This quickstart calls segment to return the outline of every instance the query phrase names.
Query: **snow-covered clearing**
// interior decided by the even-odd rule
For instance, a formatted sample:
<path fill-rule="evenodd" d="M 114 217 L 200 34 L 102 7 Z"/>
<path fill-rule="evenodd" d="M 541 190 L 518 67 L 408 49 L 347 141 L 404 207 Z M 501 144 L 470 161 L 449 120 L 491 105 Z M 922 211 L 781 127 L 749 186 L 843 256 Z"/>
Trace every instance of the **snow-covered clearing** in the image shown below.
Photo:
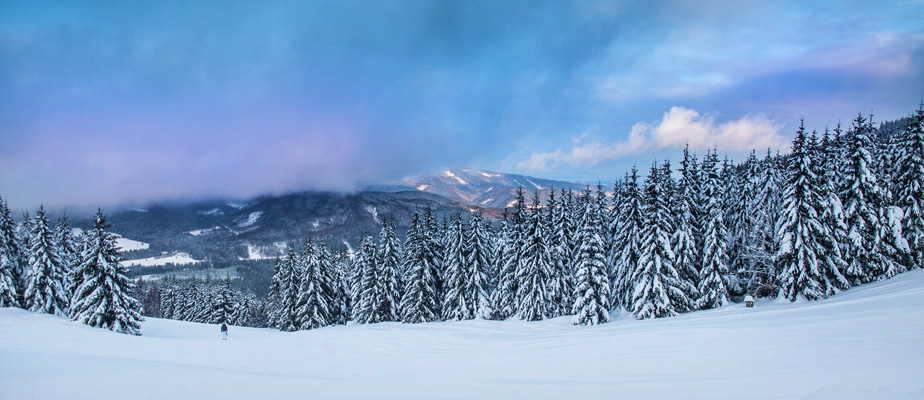
<path fill-rule="evenodd" d="M 153 257 L 140 259 L 124 260 L 122 263 L 127 266 L 139 266 L 141 267 L 165 265 L 169 263 L 178 265 L 191 264 L 202 262 L 202 260 L 194 260 L 189 254 L 180 252 L 174 254 L 158 257 Z"/>
<path fill-rule="evenodd" d="M 215 226 L 211 228 L 194 230 L 186 232 L 188 234 L 194 236 L 200 236 L 204 234 L 210 233 L 214 231 L 220 230 L 222 228 L 219 226 Z"/>
<path fill-rule="evenodd" d="M 262 213 L 261 211 L 257 211 L 249 214 L 246 220 L 242 222 L 240 222 L 238 226 L 244 228 L 244 227 L 248 227 L 252 225 L 257 222 L 260 217 L 261 217 Z"/>
<path fill-rule="evenodd" d="M 286 242 L 274 242 L 271 247 L 263 246 L 258 246 L 251 244 L 246 244 L 248 251 L 248 259 L 253 260 L 272 259 L 277 257 L 284 256 L 287 246 Z"/>
<path fill-rule="evenodd" d="M 607 324 L 591 327 L 571 327 L 568 317 L 539 322 L 462 321 L 412 325 L 396 323 L 340 326 L 285 334 L 271 329 L 230 328 L 230 340 L 220 341 L 218 326 L 148 318 L 142 325 L 143 337 L 133 337 L 91 328 L 61 318 L 14 309 L 0 309 L 0 398 L 145 399 L 183 398 L 210 399 L 310 398 L 317 399 L 554 399 L 590 398 L 623 399 L 924 399 L 924 271 L 913 271 L 883 282 L 858 287 L 824 301 L 814 303 L 762 302 L 754 310 L 738 305 L 666 319 L 639 321 L 623 316 Z"/>
<path fill-rule="evenodd" d="M 149 249 L 150 244 L 133 240 L 122 237 L 116 237 L 116 245 L 123 251 L 129 251 Z"/>

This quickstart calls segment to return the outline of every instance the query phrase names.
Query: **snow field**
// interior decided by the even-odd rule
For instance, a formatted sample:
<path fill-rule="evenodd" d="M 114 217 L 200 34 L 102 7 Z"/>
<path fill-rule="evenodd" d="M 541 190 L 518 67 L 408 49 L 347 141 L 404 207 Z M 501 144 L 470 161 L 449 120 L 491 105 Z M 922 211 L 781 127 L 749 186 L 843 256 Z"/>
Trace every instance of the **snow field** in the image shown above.
<path fill-rule="evenodd" d="M 278 398 L 357 399 L 552 399 L 583 398 L 644 399 L 924 399 L 924 271 L 917 270 L 877 283 L 861 286 L 819 302 L 764 301 L 752 310 L 736 305 L 664 319 L 638 321 L 628 315 L 617 315 L 610 323 L 594 326 L 571 327 L 569 317 L 537 322 L 479 320 L 412 325 L 396 323 L 340 326 L 290 333 L 267 329 L 231 327 L 229 341 L 221 342 L 218 326 L 148 318 L 142 325 L 143 337 L 134 337 L 91 328 L 61 318 L 14 309 L 0 309 L 0 399 L 54 398 L 95 399 L 137 398 L 244 399 Z"/>

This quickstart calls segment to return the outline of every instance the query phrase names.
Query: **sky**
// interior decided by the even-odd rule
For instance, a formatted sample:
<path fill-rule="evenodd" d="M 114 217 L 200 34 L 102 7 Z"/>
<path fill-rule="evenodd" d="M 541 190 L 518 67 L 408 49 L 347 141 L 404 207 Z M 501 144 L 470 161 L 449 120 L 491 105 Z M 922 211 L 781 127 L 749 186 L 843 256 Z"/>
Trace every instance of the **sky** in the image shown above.
<path fill-rule="evenodd" d="M 739 161 L 752 149 L 786 152 L 801 117 L 808 128 L 822 130 L 871 112 L 877 122 L 909 115 L 924 97 L 924 1 L 854 1 L 693 2 L 577 1 L 16 1 L 0 0 L 0 195 L 14 208 L 138 204 L 154 200 L 249 196 L 298 190 L 351 190 L 451 168 L 473 168 L 582 182 L 616 179 L 635 164 L 645 171 L 653 160 L 678 159 L 686 143 L 700 155 L 710 148 Z"/>

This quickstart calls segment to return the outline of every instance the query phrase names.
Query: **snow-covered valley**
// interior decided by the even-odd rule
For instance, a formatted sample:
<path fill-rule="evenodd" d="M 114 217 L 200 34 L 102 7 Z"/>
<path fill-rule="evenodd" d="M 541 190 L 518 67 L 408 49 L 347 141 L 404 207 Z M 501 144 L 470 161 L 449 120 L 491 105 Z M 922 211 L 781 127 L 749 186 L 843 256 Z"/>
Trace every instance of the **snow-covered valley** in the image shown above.
<path fill-rule="evenodd" d="M 571 326 L 569 317 L 537 322 L 483 320 L 418 324 L 390 323 L 340 326 L 290 333 L 267 329 L 231 327 L 229 341 L 220 341 L 218 326 L 148 318 L 142 325 L 143 336 L 120 335 L 49 315 L 8 308 L 0 309 L 0 398 L 9 399 L 51 398 L 96 399 L 138 398 L 239 399 L 284 398 L 355 399 L 409 398 L 430 399 L 558 399 L 569 398 L 678 399 L 924 399 L 924 270 L 915 270 L 886 281 L 860 286 L 823 301 L 790 303 L 786 301 L 759 302 L 753 310 L 737 305 L 664 319 L 638 321 L 627 315 L 616 316 L 612 322 L 596 326 Z"/>

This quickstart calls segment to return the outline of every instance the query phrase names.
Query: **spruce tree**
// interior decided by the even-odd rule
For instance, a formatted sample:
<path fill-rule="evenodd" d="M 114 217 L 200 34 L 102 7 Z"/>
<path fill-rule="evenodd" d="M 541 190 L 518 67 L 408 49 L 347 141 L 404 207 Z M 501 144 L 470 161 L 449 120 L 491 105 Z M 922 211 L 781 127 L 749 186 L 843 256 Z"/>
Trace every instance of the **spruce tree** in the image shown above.
<path fill-rule="evenodd" d="M 550 234 L 549 243 L 552 255 L 552 272 L 550 290 L 550 298 L 552 303 L 554 316 L 569 315 L 574 302 L 570 299 L 573 293 L 570 270 L 569 266 L 571 258 L 569 240 L 566 236 L 565 215 L 566 211 L 560 202 L 555 198 L 555 189 L 550 192 L 547 204 L 547 223 Z"/>
<path fill-rule="evenodd" d="M 826 130 L 818 150 L 814 152 L 817 158 L 817 162 L 813 159 L 813 165 L 817 180 L 815 185 L 818 189 L 821 203 L 820 216 L 819 221 L 823 230 L 824 235 L 817 238 L 824 251 L 821 257 L 820 267 L 829 284 L 825 291 L 827 296 L 833 295 L 839 290 L 845 290 L 851 286 L 845 274 L 848 267 L 843 255 L 847 240 L 847 227 L 843 213 L 843 207 L 837 192 L 837 177 L 838 165 L 836 155 L 837 151 Z"/>
<path fill-rule="evenodd" d="M 632 279 L 638 267 L 638 261 L 641 257 L 640 240 L 644 221 L 642 213 L 642 197 L 638 185 L 637 169 L 633 167 L 625 182 L 625 196 L 620 215 L 621 222 L 619 233 L 613 243 L 613 248 L 622 250 L 613 255 L 617 258 L 610 261 L 614 267 L 615 274 L 613 278 L 611 293 L 613 298 L 611 307 L 622 307 L 629 310 L 632 294 Z"/>
<path fill-rule="evenodd" d="M 913 115 L 905 133 L 901 156 L 899 162 L 901 172 L 896 183 L 896 204 L 901 207 L 903 212 L 902 233 L 909 247 L 911 266 L 915 268 L 924 268 L 924 102 Z"/>
<path fill-rule="evenodd" d="M 234 317 L 236 300 L 231 285 L 230 275 L 228 274 L 226 278 L 218 289 L 212 305 L 212 313 L 210 320 L 216 323 L 223 323 L 234 324 L 232 318 Z"/>
<path fill-rule="evenodd" d="M 56 253 L 51 229 L 43 207 L 40 207 L 36 215 L 30 239 L 31 248 L 29 261 L 30 269 L 27 278 L 28 284 L 24 293 L 26 307 L 33 311 L 67 316 L 68 298 L 65 288 L 65 271 L 60 259 Z"/>
<path fill-rule="evenodd" d="M 401 321 L 405 323 L 420 323 L 436 321 L 440 319 L 441 298 L 438 288 L 436 257 L 430 245 L 429 230 L 425 225 L 427 221 L 421 221 L 419 213 L 414 212 L 404 248 L 404 268 L 405 273 L 404 284 L 404 295 L 400 302 Z"/>
<path fill-rule="evenodd" d="M 127 275 L 129 270 L 120 264 L 121 259 L 114 235 L 105 231 L 109 227 L 101 210 L 98 210 L 92 230 L 87 233 L 86 245 L 80 257 L 81 261 L 76 270 L 81 277 L 79 286 L 75 288 L 70 315 L 73 320 L 92 326 L 127 334 L 140 335 L 140 324 L 142 320 L 140 303 L 133 296 L 134 285 Z M 39 215 L 44 216 L 44 212 L 40 210 Z M 37 226 L 45 223 L 37 221 Z"/>
<path fill-rule="evenodd" d="M 791 166 L 784 196 L 784 213 L 781 219 L 780 236 L 780 249 L 777 255 L 778 269 L 781 273 L 780 280 L 780 295 L 791 301 L 801 298 L 816 300 L 826 297 L 829 284 L 820 264 L 826 250 L 817 239 L 825 235 L 818 212 L 822 205 L 822 199 L 818 192 L 817 181 L 812 165 L 810 144 L 806 140 L 803 122 L 793 143 Z"/>
<path fill-rule="evenodd" d="M 400 245 L 392 225 L 385 222 L 380 235 L 380 244 L 376 262 L 376 273 L 377 279 L 376 283 L 379 288 L 377 292 L 378 296 L 375 304 L 376 322 L 399 321 L 398 307 L 401 297 L 401 291 L 399 269 L 401 264 L 400 257 Z"/>
<path fill-rule="evenodd" d="M 610 286 L 606 264 L 606 253 L 601 236 L 603 228 L 597 214 L 601 211 L 596 209 L 596 203 L 590 200 L 591 193 L 587 189 L 584 193 L 583 210 L 583 217 L 579 225 L 578 236 L 579 249 L 577 255 L 575 270 L 572 315 L 572 324 L 577 325 L 594 325 L 608 322 L 609 317 L 608 311 Z"/>
<path fill-rule="evenodd" d="M 296 304 L 298 297 L 298 290 L 300 286 L 300 278 L 302 274 L 298 267 L 298 258 L 295 252 L 294 246 L 290 245 L 288 251 L 280 266 L 279 273 L 281 275 L 280 286 L 280 298 L 281 306 L 276 317 L 276 325 L 278 329 L 289 332 L 299 330 L 299 322 Z"/>
<path fill-rule="evenodd" d="M 695 198 L 699 196 L 699 192 L 694 192 L 695 186 L 692 175 L 692 160 L 687 149 L 684 149 L 684 159 L 681 164 L 681 178 L 675 191 L 672 209 L 674 213 L 674 220 L 675 224 L 673 234 L 671 238 L 671 247 L 674 254 L 674 268 L 677 272 L 685 295 L 689 299 L 696 299 L 700 297 L 698 290 L 699 274 L 697 267 L 701 262 L 699 250 L 696 246 L 694 230 L 697 225 L 693 210 L 697 207 Z M 679 311 L 684 312 L 696 310 L 696 304 L 692 301 L 685 310 L 681 303 Z"/>
<path fill-rule="evenodd" d="M 371 323 L 380 322 L 376 320 L 376 306 L 378 295 L 378 286 L 376 282 L 378 280 L 376 268 L 376 258 L 377 249 L 374 239 L 370 236 L 366 236 L 361 243 L 360 250 L 356 262 L 359 279 L 359 283 L 354 290 L 357 294 L 353 309 L 353 320 L 359 323 Z"/>
<path fill-rule="evenodd" d="M 723 306 L 728 303 L 728 259 L 726 245 L 727 233 L 724 218 L 724 210 L 721 202 L 722 196 L 718 171 L 716 170 L 717 158 L 716 152 L 706 154 L 703 164 L 704 187 L 703 194 L 706 206 L 701 225 L 705 227 L 703 240 L 704 244 L 702 252 L 703 259 L 700 282 L 698 289 L 701 296 L 698 302 L 698 309 L 709 309 Z"/>
<path fill-rule="evenodd" d="M 493 312 L 492 319 L 499 320 L 504 320 L 515 314 L 517 309 L 516 300 L 517 277 L 516 275 L 519 253 L 517 229 L 515 225 L 515 218 L 509 218 L 505 209 L 501 230 L 498 236 L 497 250 L 497 266 L 498 270 L 496 287 L 492 295 Z"/>
<path fill-rule="evenodd" d="M 518 187 L 513 214 L 509 221 L 505 223 L 506 234 L 500 235 L 506 243 L 502 244 L 503 253 L 497 262 L 498 268 L 497 286 L 493 295 L 494 312 L 493 319 L 500 320 L 506 319 L 518 312 L 519 300 L 519 282 L 518 273 L 524 249 L 527 214 L 523 187 Z"/>
<path fill-rule="evenodd" d="M 479 211 L 471 213 L 465 251 L 467 275 L 465 290 L 468 303 L 474 306 L 473 313 L 476 318 L 489 318 L 492 313 L 490 292 L 491 288 L 491 270 L 494 263 L 493 256 L 493 245 L 488 228 L 484 224 L 482 215 Z"/>
<path fill-rule="evenodd" d="M 846 275 L 853 285 L 877 279 L 887 270 L 880 253 L 880 243 L 882 239 L 882 193 L 873 169 L 872 152 L 873 145 L 870 135 L 870 128 L 863 116 L 859 114 L 846 140 L 848 144 L 843 186 L 841 192 L 844 208 L 845 219 L 848 229 L 848 246 L 844 256 L 848 264 Z"/>
<path fill-rule="evenodd" d="M 517 306 L 520 319 L 532 321 L 550 318 L 553 314 L 549 294 L 550 279 L 552 272 L 552 258 L 548 243 L 548 234 L 543 221 L 538 191 L 534 195 L 527 229 L 524 236 L 524 248 L 517 270 L 518 289 L 517 294 Z"/>
<path fill-rule="evenodd" d="M 633 289 L 630 310 L 639 319 L 655 318 L 673 316 L 684 310 L 692 308 L 692 300 L 686 297 L 679 275 L 674 267 L 675 257 L 670 244 L 670 234 L 674 229 L 671 216 L 671 212 L 664 189 L 665 178 L 655 162 L 646 181 L 643 210 L 644 222 L 640 247 L 641 253 L 636 271 L 632 278 Z"/>
<path fill-rule="evenodd" d="M 445 273 L 444 278 L 444 295 L 441 314 L 444 320 L 454 320 L 473 319 L 475 315 L 475 305 L 470 303 L 470 299 L 466 296 L 467 292 L 467 280 L 468 276 L 466 250 L 467 245 L 466 240 L 468 234 L 465 229 L 460 215 L 456 214 L 445 233 L 446 241 L 444 260 Z"/>
<path fill-rule="evenodd" d="M 70 298 L 75 288 L 75 282 L 72 282 L 72 272 L 77 266 L 79 262 L 79 250 L 65 214 L 60 218 L 53 233 L 56 250 L 62 263 L 65 273 L 65 288 Z"/>
<path fill-rule="evenodd" d="M 10 209 L 4 200 L 0 197 L 0 307 L 20 307 L 22 297 L 20 288 L 21 254 L 18 242 L 15 233 L 15 224 L 12 219 Z"/>
<path fill-rule="evenodd" d="M 331 314 L 329 291 L 325 286 L 324 277 L 322 271 L 322 265 L 319 252 L 313 242 L 309 240 L 306 244 L 299 259 L 302 273 L 298 294 L 298 299 L 295 306 L 298 320 L 299 329 L 305 330 L 316 329 L 330 324 Z"/>

